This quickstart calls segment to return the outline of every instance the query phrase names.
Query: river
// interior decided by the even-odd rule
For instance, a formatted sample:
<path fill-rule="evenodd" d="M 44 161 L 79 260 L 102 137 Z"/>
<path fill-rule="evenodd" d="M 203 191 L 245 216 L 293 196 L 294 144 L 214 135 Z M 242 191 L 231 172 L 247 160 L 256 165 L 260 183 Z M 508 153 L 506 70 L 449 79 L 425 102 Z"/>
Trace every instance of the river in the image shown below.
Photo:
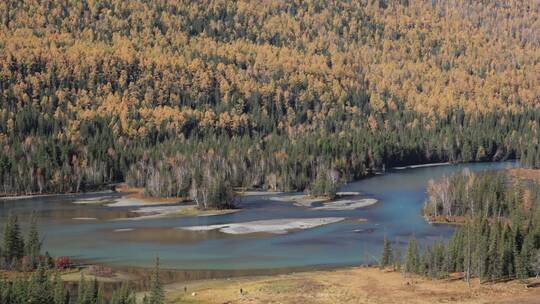
<path fill-rule="evenodd" d="M 171 269 L 226 270 L 270 269 L 304 267 L 358 265 L 362 263 L 376 263 L 381 251 L 384 234 L 404 246 L 413 233 L 421 243 L 429 242 L 440 237 L 448 238 L 455 228 L 450 225 L 434 225 L 426 223 L 420 213 L 426 194 L 426 185 L 429 179 L 434 179 L 468 168 L 473 171 L 496 170 L 518 166 L 517 162 L 502 162 L 498 163 L 478 163 L 388 170 L 388 172 L 345 185 L 341 190 L 360 192 L 364 197 L 378 199 L 378 204 L 359 209 L 343 211 L 316 210 L 296 206 L 291 202 L 275 201 L 276 195 L 249 196 L 240 198 L 239 205 L 242 210 L 233 214 L 199 217 L 162 218 L 139 220 L 130 219 L 132 207 L 119 207 L 113 208 L 100 205 L 72 204 L 77 200 L 112 194 L 68 195 L 0 201 L 0 224 L 5 223 L 7 213 L 11 210 L 24 222 L 34 210 L 39 213 L 40 219 L 39 224 L 44 243 L 44 249 L 54 256 L 70 256 L 76 259 L 84 259 L 112 265 L 144 267 L 152 266 L 156 255 L 160 257 L 162 267 Z M 263 234 L 231 235 L 216 231 L 187 231 L 177 228 L 198 225 L 223 224 L 258 220 L 292 218 L 320 218 L 324 217 L 343 217 L 343 221 L 300 231 L 292 231 L 286 234 Z M 364 224 L 359 219 L 368 219 Z"/>

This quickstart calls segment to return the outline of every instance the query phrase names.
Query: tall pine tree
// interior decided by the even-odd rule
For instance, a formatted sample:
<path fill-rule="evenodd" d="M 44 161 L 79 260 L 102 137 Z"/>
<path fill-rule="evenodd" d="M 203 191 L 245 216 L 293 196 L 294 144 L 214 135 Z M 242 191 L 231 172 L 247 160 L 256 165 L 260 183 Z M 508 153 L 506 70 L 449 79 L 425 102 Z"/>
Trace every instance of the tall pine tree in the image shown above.
<path fill-rule="evenodd" d="M 24 241 L 21 235 L 20 229 L 17 216 L 10 212 L 8 215 L 4 229 L 4 254 L 6 261 L 10 264 L 19 260 L 23 257 L 24 253 Z"/>
<path fill-rule="evenodd" d="M 37 217 L 35 213 L 33 213 L 30 220 L 30 227 L 25 248 L 25 253 L 27 258 L 25 267 L 29 270 L 35 269 L 38 265 L 40 257 L 41 243 L 39 238 L 39 234 L 37 226 Z"/>
<path fill-rule="evenodd" d="M 406 256 L 405 267 L 405 272 L 412 273 L 416 273 L 419 271 L 420 259 L 418 245 L 415 235 L 413 234 L 410 239 L 408 244 Z"/>
<path fill-rule="evenodd" d="M 150 292 L 149 296 L 144 298 L 144 304 L 163 304 L 165 300 L 165 296 L 162 284 L 160 280 L 159 269 L 159 258 L 156 258 L 156 262 L 154 270 L 152 274 L 150 285 Z"/>
<path fill-rule="evenodd" d="M 392 250 L 391 245 L 386 235 L 385 234 L 384 239 L 383 250 L 381 258 L 380 265 L 381 268 L 385 268 L 391 265 L 392 263 Z"/>

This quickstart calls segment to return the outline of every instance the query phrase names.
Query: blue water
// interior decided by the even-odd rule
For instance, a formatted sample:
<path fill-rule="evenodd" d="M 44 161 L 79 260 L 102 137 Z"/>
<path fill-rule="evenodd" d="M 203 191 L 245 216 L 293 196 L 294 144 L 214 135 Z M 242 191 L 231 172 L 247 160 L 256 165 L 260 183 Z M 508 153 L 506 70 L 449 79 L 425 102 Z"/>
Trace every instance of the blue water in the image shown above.
<path fill-rule="evenodd" d="M 163 267 L 178 269 L 261 269 L 292 267 L 358 265 L 364 263 L 376 263 L 382 247 L 383 235 L 404 245 L 413 233 L 420 242 L 429 242 L 440 237 L 448 238 L 455 228 L 448 225 L 432 225 L 425 222 L 420 213 L 425 198 L 428 179 L 435 179 L 467 168 L 473 171 L 494 170 L 518 166 L 515 162 L 452 165 L 396 170 L 345 185 L 340 191 L 359 191 L 364 197 L 379 199 L 378 203 L 370 207 L 349 211 L 317 211 L 295 206 L 290 202 L 272 201 L 271 197 L 276 195 L 244 197 L 238 202 L 243 211 L 231 214 L 216 216 L 149 219 L 145 220 L 115 219 L 128 217 L 132 208 L 112 208 L 96 205 L 76 205 L 71 202 L 85 196 L 61 196 L 10 201 L 0 201 L 0 224 L 4 224 L 7 211 L 12 210 L 23 222 L 34 210 L 40 214 L 40 232 L 44 238 L 44 249 L 54 256 L 67 255 L 76 258 L 94 260 L 104 263 L 129 266 L 153 266 L 155 257 L 159 255 Z M 283 235 L 230 235 L 215 231 L 203 232 L 184 231 L 175 228 L 183 226 L 217 224 L 269 219 L 294 218 L 316 218 L 320 217 L 345 217 L 344 221 L 311 229 L 293 232 Z M 78 217 L 94 217 L 99 220 L 91 221 L 72 220 Z M 114 229 L 135 229 L 127 232 L 115 232 Z M 358 219 L 368 219 L 365 224 Z"/>

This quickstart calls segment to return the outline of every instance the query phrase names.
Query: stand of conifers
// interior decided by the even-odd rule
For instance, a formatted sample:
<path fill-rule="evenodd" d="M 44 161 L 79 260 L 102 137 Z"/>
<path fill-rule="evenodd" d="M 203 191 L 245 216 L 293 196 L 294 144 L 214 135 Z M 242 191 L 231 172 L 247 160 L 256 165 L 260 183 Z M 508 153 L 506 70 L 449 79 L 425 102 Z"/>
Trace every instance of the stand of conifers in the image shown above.
<path fill-rule="evenodd" d="M 489 172 L 477 174 L 465 171 L 429 184 L 428 197 L 424 209 L 424 215 L 451 215 L 450 219 L 459 220 L 459 225 L 454 234 L 448 242 L 436 241 L 421 248 L 414 236 L 410 238 L 404 259 L 392 249 L 397 248 L 385 237 L 380 266 L 391 267 L 409 273 L 414 273 L 435 278 L 443 278 L 452 273 L 462 273 L 467 282 L 473 277 L 479 278 L 482 282 L 516 278 L 525 280 L 531 276 L 538 276 L 540 272 L 540 187 L 537 183 L 529 181 L 521 181 L 509 178 L 502 173 Z"/>
<path fill-rule="evenodd" d="M 41 255 L 41 242 L 37 225 L 37 216 L 31 215 L 30 226 L 26 242 L 22 236 L 17 216 L 9 213 L 3 232 L 3 245 L 0 249 L 1 266 L 0 271 L 9 271 L 16 274 L 8 278 L 0 278 L 0 304 L 18 304 L 22 303 L 37 304 L 136 304 L 136 299 L 133 290 L 128 282 L 124 282 L 121 287 L 113 291 L 112 295 L 106 297 L 97 279 L 87 280 L 82 273 L 76 292 L 69 288 L 66 283 L 62 281 L 61 275 L 66 265 L 56 262 L 50 255 Z M 143 299 L 143 304 L 163 304 L 165 299 L 164 292 L 159 274 L 159 259 L 156 259 L 156 264 L 150 279 L 150 289 Z"/>

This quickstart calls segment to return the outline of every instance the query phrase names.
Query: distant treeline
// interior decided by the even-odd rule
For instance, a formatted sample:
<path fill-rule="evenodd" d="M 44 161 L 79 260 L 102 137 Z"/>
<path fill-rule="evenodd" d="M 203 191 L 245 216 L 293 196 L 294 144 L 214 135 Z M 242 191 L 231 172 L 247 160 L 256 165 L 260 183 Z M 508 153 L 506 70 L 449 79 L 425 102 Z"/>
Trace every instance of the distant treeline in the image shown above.
<path fill-rule="evenodd" d="M 410 239 L 403 265 L 403 271 L 436 277 L 444 277 L 450 273 L 461 272 L 466 278 L 477 277 L 483 281 L 510 278 L 525 279 L 540 273 L 540 185 L 536 182 L 513 179 L 500 173 L 487 172 L 483 173 L 462 172 L 431 183 L 424 213 L 463 217 L 462 223 L 448 242 L 438 241 L 422 249 L 414 237 Z M 385 267 L 395 264 L 401 266 L 402 258 L 392 253 L 392 244 L 386 239 L 381 264 Z"/>
<path fill-rule="evenodd" d="M 459 110 L 433 121 L 420 114 L 399 110 L 376 114 L 366 104 L 364 111 L 350 115 L 343 113 L 343 120 L 329 122 L 320 129 L 307 132 L 301 136 L 291 137 L 274 130 L 268 133 L 253 130 L 245 135 L 217 134 L 195 128 L 185 135 L 163 129 L 155 131 L 152 136 L 127 140 L 107 127 L 107 119 L 95 118 L 84 122 L 81 126 L 80 143 L 62 138 L 62 128 L 43 126 L 67 123 L 30 108 L 19 113 L 15 121 L 21 128 L 5 128 L 7 145 L 0 157 L 0 181 L 2 194 L 55 192 L 73 192 L 93 189 L 108 183 L 126 180 L 130 185 L 145 187 L 149 194 L 157 196 L 181 196 L 194 198 L 204 207 L 215 207 L 218 201 L 226 205 L 232 202 L 232 187 L 264 188 L 275 190 L 310 190 L 321 193 L 317 188 L 338 176 L 340 181 L 357 179 L 395 165 L 412 164 L 443 161 L 459 162 L 476 161 L 495 161 L 519 158 L 524 166 L 540 167 L 540 151 L 535 141 L 537 137 L 536 129 L 529 126 L 540 124 L 540 111 L 530 111 L 516 114 L 501 112 L 479 115 L 466 114 Z M 370 128 L 360 128 L 352 132 L 348 125 L 370 120 Z"/>
<path fill-rule="evenodd" d="M 316 194 L 331 194 L 337 181 L 359 178 L 391 166 L 439 161 L 486 161 L 520 158 L 524 165 L 540 167 L 538 132 L 540 122 L 538 72 L 540 64 L 536 31 L 540 5 L 537 1 L 485 2 L 457 1 L 451 6 L 434 1 L 316 1 L 306 0 L 261 2 L 212 0 L 120 1 L 57 1 L 8 0 L 0 2 L 0 195 L 11 194 L 82 191 L 125 180 L 135 186 L 144 186 L 150 195 L 192 197 L 202 208 L 227 207 L 233 203 L 233 187 L 258 187 L 280 190 L 309 190 Z"/>

